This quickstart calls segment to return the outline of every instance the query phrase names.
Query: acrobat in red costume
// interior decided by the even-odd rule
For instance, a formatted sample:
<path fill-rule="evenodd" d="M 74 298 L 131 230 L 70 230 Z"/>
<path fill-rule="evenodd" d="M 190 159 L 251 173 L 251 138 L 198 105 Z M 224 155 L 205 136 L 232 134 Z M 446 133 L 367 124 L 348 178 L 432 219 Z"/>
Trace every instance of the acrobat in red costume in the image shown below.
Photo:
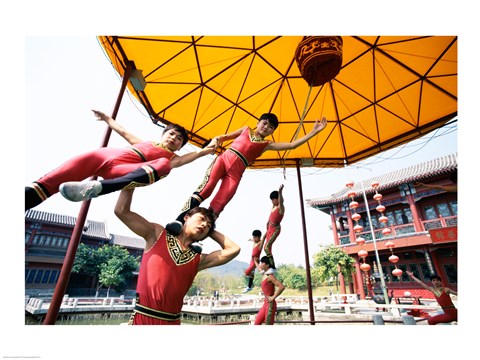
<path fill-rule="evenodd" d="M 272 202 L 273 206 L 267 223 L 266 240 L 264 247 L 265 252 L 270 261 L 271 266 L 275 266 L 272 250 L 273 244 L 278 237 L 281 231 L 281 226 L 280 224 L 283 218 L 285 211 L 283 195 L 283 190 L 284 184 L 280 185 L 280 186 L 278 191 L 274 191 L 270 194 L 270 198 Z"/>
<path fill-rule="evenodd" d="M 216 215 L 218 217 L 225 207 L 235 194 L 243 174 L 247 166 L 263 153 L 270 141 L 262 138 L 255 138 L 253 130 L 247 127 L 241 133 L 233 142 L 229 148 L 223 153 L 216 157 L 207 170 L 203 180 L 201 184 L 186 203 L 182 209 L 182 213 L 177 217 L 177 221 L 182 221 L 185 213 L 192 208 L 197 206 L 211 195 L 220 179 L 221 184 L 217 192 L 210 203 L 210 207 Z"/>
<path fill-rule="evenodd" d="M 449 288 L 443 286 L 442 279 L 437 275 L 431 275 L 430 280 L 434 286 L 429 286 L 414 276 L 413 272 L 409 271 L 406 271 L 407 275 L 414 281 L 421 285 L 424 288 L 432 292 L 439 305 L 441 306 L 444 313 L 428 318 L 428 325 L 435 325 L 441 323 L 446 323 L 454 321 L 457 321 L 457 310 L 454 305 L 450 297 L 450 294 L 457 295 L 456 291 Z"/>
<path fill-rule="evenodd" d="M 196 253 L 191 249 L 182 250 L 176 237 L 164 230 L 152 248 L 144 252 L 140 268 L 137 286 L 137 302 L 129 324 L 138 325 L 179 325 L 184 296 L 191 286 L 198 271 L 201 255 Z M 158 269 L 162 269 L 161 273 Z"/>
<path fill-rule="evenodd" d="M 63 164 L 31 184 L 30 186 L 43 201 L 58 192 L 61 184 L 68 181 L 80 181 L 92 176 L 99 176 L 105 179 L 109 179 L 119 177 L 127 174 L 143 166 L 150 167 L 156 175 L 156 181 L 168 175 L 171 170 L 170 161 L 176 154 L 161 144 L 151 141 L 144 141 L 133 146 L 125 148 L 116 148 L 104 147 L 74 157 L 67 161 Z"/>
<path fill-rule="evenodd" d="M 428 325 L 435 325 L 441 323 L 447 323 L 457 321 L 457 310 L 452 301 L 449 295 L 443 290 L 439 296 L 434 292 L 435 298 L 440 306 L 441 306 L 444 313 L 428 318 Z"/>
<path fill-rule="evenodd" d="M 202 183 L 184 205 L 181 213 L 175 221 L 168 223 L 167 227 L 171 233 L 179 233 L 184 216 L 188 210 L 200 205 L 203 201 L 211 195 L 219 181 L 222 180 L 219 190 L 210 203 L 210 208 L 218 217 L 228 202 L 233 198 L 245 169 L 265 151 L 271 150 L 278 151 L 294 149 L 308 141 L 326 127 L 327 121 L 325 117 L 316 121 L 311 131 L 303 137 L 288 143 L 280 143 L 264 140 L 267 136 L 271 135 L 278 126 L 278 119 L 275 114 L 267 113 L 261 116 L 255 130 L 245 126 L 231 133 L 216 137 L 212 140 L 219 144 L 226 140 L 235 139 L 228 150 L 218 156 L 208 168 Z"/>
<path fill-rule="evenodd" d="M 274 275 L 275 267 L 271 265 L 268 257 L 263 255 L 258 264 L 258 269 L 263 275 L 263 280 L 261 284 L 262 291 L 265 297 L 263 306 L 262 306 L 257 315 L 254 324 L 257 325 L 264 323 L 267 325 L 274 325 L 275 315 L 277 307 L 276 298 L 284 291 L 285 287 Z"/>
<path fill-rule="evenodd" d="M 277 306 L 276 300 L 270 301 L 266 298 L 269 296 L 273 296 L 274 294 L 275 287 L 273 283 L 269 282 L 266 277 L 261 284 L 262 291 L 265 296 L 264 302 L 255 319 L 254 325 L 260 325 L 264 323 L 267 325 L 273 325 L 274 323 Z"/>

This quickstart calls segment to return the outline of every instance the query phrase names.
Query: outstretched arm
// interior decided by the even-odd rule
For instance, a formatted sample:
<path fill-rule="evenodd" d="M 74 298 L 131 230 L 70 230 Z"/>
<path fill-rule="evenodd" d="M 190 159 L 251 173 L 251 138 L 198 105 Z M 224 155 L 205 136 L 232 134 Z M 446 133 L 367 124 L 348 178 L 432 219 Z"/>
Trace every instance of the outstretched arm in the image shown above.
<path fill-rule="evenodd" d="M 210 236 L 213 240 L 219 244 L 222 250 L 218 250 L 208 254 L 204 255 L 199 265 L 199 271 L 205 269 L 222 265 L 230 261 L 237 256 L 240 252 L 240 247 L 229 238 L 221 233 L 215 230 L 214 229 Z"/>
<path fill-rule="evenodd" d="M 243 131 L 243 130 L 248 127 L 246 126 L 243 127 L 233 132 L 223 135 L 216 136 L 216 137 L 212 139 L 212 142 L 214 142 L 216 146 L 216 147 L 221 146 L 221 144 L 225 141 L 234 139 L 238 137 Z"/>
<path fill-rule="evenodd" d="M 159 224 L 151 223 L 135 212 L 131 211 L 131 203 L 134 189 L 130 189 L 121 191 L 114 210 L 115 215 L 131 230 L 136 234 L 144 238 L 147 244 L 146 249 L 147 249 L 154 244 L 157 238 L 157 234 L 160 234 L 163 229 Z"/>
<path fill-rule="evenodd" d="M 143 140 L 137 137 L 133 134 L 128 131 L 122 126 L 115 121 L 114 119 L 100 111 L 96 110 L 92 110 L 94 114 L 97 118 L 97 120 L 106 122 L 109 127 L 114 131 L 125 139 L 129 144 L 133 145 L 143 141 Z"/>
<path fill-rule="evenodd" d="M 279 200 L 279 206 L 278 204 L 279 212 L 280 214 L 284 214 L 284 209 L 285 211 L 284 205 L 283 190 L 284 186 L 285 185 L 281 184 L 278 191 L 279 193 L 278 202 Z"/>
<path fill-rule="evenodd" d="M 307 134 L 303 137 L 299 139 L 293 141 L 289 143 L 277 143 L 271 142 L 264 150 L 275 150 L 275 151 L 295 149 L 309 140 L 316 135 L 326 127 L 327 121 L 324 116 L 320 121 L 317 119 L 311 132 Z"/>
<path fill-rule="evenodd" d="M 176 168 L 182 166 L 191 162 L 199 158 L 208 154 L 212 154 L 215 152 L 216 148 L 216 141 L 212 140 L 205 148 L 194 151 L 181 156 L 176 156 L 171 159 L 170 164 L 171 168 Z"/>
<path fill-rule="evenodd" d="M 414 276 L 412 272 L 408 271 L 406 271 L 407 275 L 409 275 L 410 278 L 419 284 L 426 289 L 430 291 L 433 291 L 433 288 L 427 285 L 423 282 Z"/>

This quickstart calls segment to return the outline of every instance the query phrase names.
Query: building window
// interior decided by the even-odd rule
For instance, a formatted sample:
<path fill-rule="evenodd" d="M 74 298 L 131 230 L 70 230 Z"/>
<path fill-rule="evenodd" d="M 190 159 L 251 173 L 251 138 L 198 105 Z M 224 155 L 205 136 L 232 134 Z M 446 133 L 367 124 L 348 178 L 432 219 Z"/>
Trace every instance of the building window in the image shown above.
<path fill-rule="evenodd" d="M 41 283 L 47 283 L 51 273 L 51 270 L 45 270 L 42 278 Z"/>
<path fill-rule="evenodd" d="M 40 283 L 43 275 L 44 271 L 43 269 L 38 269 L 35 278 L 34 283 Z"/>
<path fill-rule="evenodd" d="M 26 270 L 26 283 L 33 283 L 35 278 L 36 270 L 34 269 L 28 269 L 30 270 Z"/>
<path fill-rule="evenodd" d="M 451 216 L 451 213 L 449 208 L 447 204 L 445 203 L 439 203 L 441 204 L 437 204 L 437 208 L 440 215 L 444 217 L 448 217 Z"/>
<path fill-rule="evenodd" d="M 449 203 L 453 214 L 455 215 L 459 215 L 457 213 L 457 201 L 452 201 Z"/>
<path fill-rule="evenodd" d="M 416 278 L 420 279 L 420 273 L 417 264 L 409 264 L 408 266 L 410 270 Z M 414 281 L 410 279 L 411 283 L 412 282 Z"/>
<path fill-rule="evenodd" d="M 435 210 L 433 206 L 425 206 L 424 209 L 426 220 L 430 220 L 437 219 L 437 216 Z"/>
<path fill-rule="evenodd" d="M 444 266 L 444 270 L 446 274 L 448 282 L 448 283 L 452 284 L 456 284 L 457 282 L 457 270 L 455 265 L 451 264 L 445 264 Z"/>
<path fill-rule="evenodd" d="M 52 273 L 49 279 L 49 283 L 52 284 L 52 283 L 56 283 L 59 275 L 59 271 L 57 270 L 52 270 Z"/>
<path fill-rule="evenodd" d="M 427 263 L 421 263 L 420 265 L 423 279 L 428 281 L 430 277 L 430 271 L 428 266 Z"/>

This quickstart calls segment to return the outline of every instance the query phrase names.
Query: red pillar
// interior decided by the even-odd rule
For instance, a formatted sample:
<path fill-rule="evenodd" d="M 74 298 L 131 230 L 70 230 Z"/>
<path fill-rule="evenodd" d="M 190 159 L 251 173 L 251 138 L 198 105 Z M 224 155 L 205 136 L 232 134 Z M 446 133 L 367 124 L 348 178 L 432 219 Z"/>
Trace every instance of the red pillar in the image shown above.
<path fill-rule="evenodd" d="M 56 321 L 67 286 L 73 265 L 77 249 L 80 241 L 90 204 L 90 200 L 86 201 L 83 201 L 75 224 L 62 267 L 47 314 L 43 323 L 45 325 L 54 325 Z M 111 117 L 115 119 L 119 109 L 124 92 L 128 83 L 131 72 L 133 68 L 133 62 L 128 62 L 125 71 L 120 91 L 117 97 L 117 100 Z M 112 129 L 108 127 L 103 138 L 101 147 L 106 147 L 108 143 Z M 91 179 L 95 179 L 97 177 L 91 177 Z"/>
<path fill-rule="evenodd" d="M 330 212 L 331 219 L 332 227 L 332 228 L 334 239 L 334 243 L 337 247 L 338 246 L 340 242 L 339 241 L 338 230 L 337 232 L 335 213 L 334 215 L 333 210 L 331 207 Z"/>
<path fill-rule="evenodd" d="M 407 201 L 410 207 L 410 208 L 414 222 L 415 231 L 418 232 L 422 232 L 425 230 L 421 221 L 419 214 L 414 198 L 412 194 L 408 193 L 406 196 Z"/>
<path fill-rule="evenodd" d="M 366 295 L 364 290 L 363 281 L 363 272 L 360 268 L 360 264 L 358 259 L 356 259 L 355 265 L 356 273 L 357 291 L 360 295 L 360 299 L 364 300 L 366 299 Z"/>

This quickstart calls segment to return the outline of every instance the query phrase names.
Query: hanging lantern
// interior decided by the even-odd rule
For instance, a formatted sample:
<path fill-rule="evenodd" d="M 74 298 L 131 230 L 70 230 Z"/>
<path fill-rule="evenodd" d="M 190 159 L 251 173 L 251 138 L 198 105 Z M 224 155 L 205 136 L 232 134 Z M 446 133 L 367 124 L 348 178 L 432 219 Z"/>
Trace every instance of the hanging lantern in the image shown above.
<path fill-rule="evenodd" d="M 378 193 L 377 193 L 373 196 L 374 200 L 379 201 L 383 198 L 383 195 Z"/>
<path fill-rule="evenodd" d="M 390 235 L 392 231 L 391 229 L 387 227 L 388 228 L 385 228 L 382 230 L 382 234 L 386 236 Z"/>
<path fill-rule="evenodd" d="M 374 182 L 372 182 L 371 187 L 375 189 L 381 184 L 377 181 Z"/>
<path fill-rule="evenodd" d="M 307 82 L 309 86 L 320 86 L 334 79 L 341 69 L 342 63 L 342 56 L 343 40 L 341 36 L 306 36 L 299 44 L 296 50 L 295 55 L 296 62 L 302 76 Z"/>
<path fill-rule="evenodd" d="M 363 226 L 359 225 L 355 225 L 354 228 L 353 228 L 356 233 L 358 233 L 363 231 Z"/>
<path fill-rule="evenodd" d="M 361 215 L 357 213 L 356 213 L 351 216 L 352 220 L 357 221 L 361 219 Z"/>
<path fill-rule="evenodd" d="M 361 258 L 364 258 L 368 256 L 368 252 L 365 250 L 361 250 L 358 252 L 358 256 Z"/>
<path fill-rule="evenodd" d="M 388 221 L 388 217 L 384 216 L 380 216 L 382 217 L 379 217 L 379 221 L 383 223 L 387 223 Z"/>
<path fill-rule="evenodd" d="M 353 191 L 349 191 L 347 194 L 347 196 L 351 198 L 356 196 L 356 192 L 352 190 Z"/>
<path fill-rule="evenodd" d="M 364 263 L 360 265 L 360 269 L 365 272 L 368 272 L 370 270 L 371 266 L 369 265 L 370 264 Z"/>
<path fill-rule="evenodd" d="M 392 272 L 393 275 L 398 277 L 402 276 L 403 272 L 401 269 L 396 268 L 396 270 L 395 268 Z"/>
<path fill-rule="evenodd" d="M 396 246 L 394 242 L 392 241 L 387 241 L 389 242 L 385 243 L 385 247 L 386 247 L 390 249 L 394 248 Z"/>
<path fill-rule="evenodd" d="M 354 182 L 352 180 L 349 180 L 348 182 L 347 180 L 346 187 L 352 188 L 354 186 Z"/>
<path fill-rule="evenodd" d="M 381 213 L 383 213 L 385 210 L 386 209 L 385 206 L 382 205 L 378 205 L 376 208 L 377 211 Z"/>
<path fill-rule="evenodd" d="M 356 238 L 356 243 L 359 245 L 363 245 L 365 243 L 365 239 L 363 237 L 360 237 Z"/>
<path fill-rule="evenodd" d="M 399 261 L 399 257 L 395 255 L 392 254 L 389 258 L 389 261 L 395 264 L 396 263 Z"/>
<path fill-rule="evenodd" d="M 349 205 L 350 208 L 353 209 L 359 208 L 357 207 L 359 206 L 358 202 L 355 201 L 351 201 Z"/>

